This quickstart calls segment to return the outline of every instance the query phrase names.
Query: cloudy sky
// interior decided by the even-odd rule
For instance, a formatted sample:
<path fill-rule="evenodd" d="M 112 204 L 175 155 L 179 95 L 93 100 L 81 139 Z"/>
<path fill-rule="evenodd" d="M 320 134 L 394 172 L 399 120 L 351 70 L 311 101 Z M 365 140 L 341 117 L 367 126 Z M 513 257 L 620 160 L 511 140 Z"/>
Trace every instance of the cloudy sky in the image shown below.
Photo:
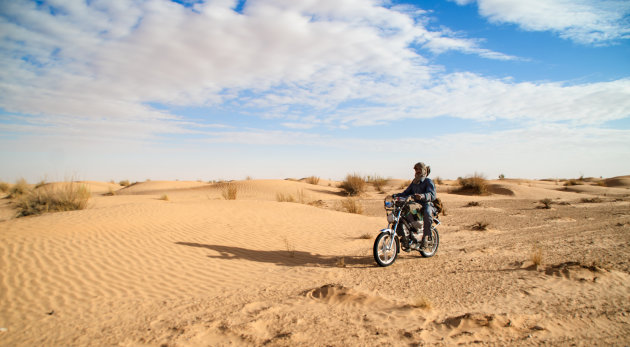
<path fill-rule="evenodd" d="M 349 173 L 401 178 L 411 177 L 413 164 L 420 160 L 432 166 L 433 176 L 454 178 L 480 172 L 492 179 L 503 173 L 506 177 L 541 178 L 630 175 L 630 2 L 626 0 L 391 0 L 209 0 L 205 1 L 131 0 L 0 0 L 0 180 L 63 180 L 69 177 L 86 180 L 197 180 L 320 176 L 339 180 Z"/>

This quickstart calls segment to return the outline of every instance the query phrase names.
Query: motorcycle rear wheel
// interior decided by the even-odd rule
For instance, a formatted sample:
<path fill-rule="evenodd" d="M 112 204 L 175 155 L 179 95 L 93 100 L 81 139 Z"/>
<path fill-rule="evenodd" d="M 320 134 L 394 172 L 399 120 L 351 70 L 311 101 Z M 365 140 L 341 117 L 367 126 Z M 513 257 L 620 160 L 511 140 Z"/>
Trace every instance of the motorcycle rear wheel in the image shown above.
<path fill-rule="evenodd" d="M 439 234 L 436 228 L 432 226 L 431 233 L 431 241 L 428 241 L 427 247 L 423 248 L 419 251 L 422 256 L 426 258 L 431 257 L 436 254 L 439 244 Z"/>
<path fill-rule="evenodd" d="M 397 236 L 393 236 L 395 239 L 391 249 L 388 249 L 389 244 L 391 243 L 392 239 L 392 235 L 385 233 L 380 233 L 377 237 L 374 243 L 373 252 L 374 258 L 379 266 L 384 267 L 391 265 L 395 262 L 400 251 L 400 245 L 399 240 Z"/>

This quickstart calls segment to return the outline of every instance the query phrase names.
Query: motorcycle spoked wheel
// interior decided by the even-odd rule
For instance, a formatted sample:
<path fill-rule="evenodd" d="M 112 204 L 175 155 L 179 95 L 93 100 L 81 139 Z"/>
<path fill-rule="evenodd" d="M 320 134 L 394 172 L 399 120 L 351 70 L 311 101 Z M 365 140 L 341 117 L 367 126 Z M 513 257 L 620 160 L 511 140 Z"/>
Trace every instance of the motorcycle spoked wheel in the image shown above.
<path fill-rule="evenodd" d="M 431 257 L 436 254 L 439 244 L 439 234 L 436 228 L 432 226 L 431 233 L 431 238 L 432 240 L 428 242 L 427 247 L 420 249 L 419 251 L 422 256 L 426 258 Z"/>
<path fill-rule="evenodd" d="M 377 237 L 374 243 L 373 252 L 374 258 L 379 266 L 384 267 L 391 265 L 395 262 L 400 251 L 400 244 L 399 240 L 397 236 L 393 236 L 387 233 L 380 233 Z M 387 249 L 392 237 L 396 238 L 395 239 L 391 249 Z"/>

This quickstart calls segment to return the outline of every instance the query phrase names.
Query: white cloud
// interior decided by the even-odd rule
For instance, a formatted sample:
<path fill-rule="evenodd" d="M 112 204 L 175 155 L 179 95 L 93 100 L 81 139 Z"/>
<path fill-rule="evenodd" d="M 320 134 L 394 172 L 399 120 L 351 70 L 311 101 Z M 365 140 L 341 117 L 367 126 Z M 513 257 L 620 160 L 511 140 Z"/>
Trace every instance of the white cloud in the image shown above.
<path fill-rule="evenodd" d="M 627 18 L 630 14 L 630 2 L 623 0 L 531 0 L 527 1 L 513 0 L 476 0 L 481 15 L 488 18 L 492 22 L 518 24 L 523 30 L 534 31 L 552 31 L 557 33 L 560 37 L 584 44 L 604 44 L 630 38 L 630 22 Z M 460 5 L 471 3 L 475 0 L 455 0 Z"/>
<path fill-rule="evenodd" d="M 568 121 L 575 125 L 596 124 L 630 115 L 630 81 L 626 79 L 616 81 L 575 85 L 559 83 L 515 83 L 467 73 L 445 74 L 409 46 L 419 44 L 437 53 L 453 50 L 495 59 L 515 59 L 510 56 L 482 48 L 482 42 L 447 30 L 430 32 L 417 17 L 425 13 L 406 7 L 383 7 L 379 1 L 347 0 L 304 1 L 282 0 L 261 0 L 247 3 L 242 15 L 234 11 L 235 1 L 211 1 L 188 8 L 169 1 L 157 0 L 138 2 L 101 0 L 89 2 L 48 1 L 55 10 L 27 2 L 0 2 L 0 48 L 0 107 L 17 116 L 28 115 L 32 121 L 28 127 L 4 125 L 4 131 L 37 133 L 67 137 L 80 135 L 86 138 L 98 127 L 100 137 L 117 139 L 123 136 L 152 139 L 161 134 L 205 134 L 223 139 L 227 137 L 205 132 L 203 125 L 148 105 L 157 104 L 205 106 L 246 112 L 263 117 L 274 117 L 280 127 L 304 129 L 314 126 L 341 128 L 412 118 L 426 118 L 447 115 L 460 118 L 481 120 L 506 119 L 535 124 Z M 522 9 L 497 2 L 496 13 L 526 13 Z M 493 7 L 489 1 L 479 1 L 480 8 Z M 262 136 L 260 142 L 274 136 Z"/>

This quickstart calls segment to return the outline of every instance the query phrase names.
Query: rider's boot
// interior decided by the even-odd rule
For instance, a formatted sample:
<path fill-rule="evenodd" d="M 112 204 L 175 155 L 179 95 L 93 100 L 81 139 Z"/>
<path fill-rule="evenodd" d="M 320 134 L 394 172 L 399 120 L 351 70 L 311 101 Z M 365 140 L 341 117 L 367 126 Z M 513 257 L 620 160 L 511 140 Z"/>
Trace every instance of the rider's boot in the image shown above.
<path fill-rule="evenodd" d="M 421 244 L 421 248 L 426 248 L 428 244 L 429 240 L 429 236 L 423 236 L 422 239 Z"/>

